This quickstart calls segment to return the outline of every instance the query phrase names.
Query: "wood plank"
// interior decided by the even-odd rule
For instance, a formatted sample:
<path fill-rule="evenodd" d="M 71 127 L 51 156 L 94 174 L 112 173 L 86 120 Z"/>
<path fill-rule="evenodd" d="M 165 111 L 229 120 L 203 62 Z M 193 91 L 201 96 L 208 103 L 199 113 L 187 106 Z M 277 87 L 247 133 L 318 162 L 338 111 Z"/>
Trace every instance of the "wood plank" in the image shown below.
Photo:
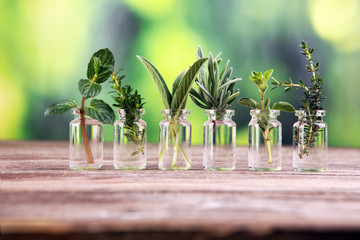
<path fill-rule="evenodd" d="M 267 235 L 276 231 L 293 232 L 326 232 L 330 231 L 360 233 L 360 149 L 329 148 L 329 171 L 325 173 L 299 173 L 291 171 L 291 147 L 284 147 L 284 172 L 252 172 L 247 169 L 247 147 L 237 147 L 237 170 L 232 172 L 215 172 L 202 170 L 202 146 L 193 146 L 193 169 L 188 171 L 162 171 L 157 169 L 157 144 L 149 145 L 148 170 L 138 171 L 118 171 L 112 169 L 112 144 L 105 144 L 105 169 L 97 171 L 72 171 L 68 169 L 68 142 L 22 142 L 2 141 L 0 145 L 1 173 L 1 231 L 5 234 L 48 234 L 134 232 L 204 232 L 224 236 L 242 232 Z"/>

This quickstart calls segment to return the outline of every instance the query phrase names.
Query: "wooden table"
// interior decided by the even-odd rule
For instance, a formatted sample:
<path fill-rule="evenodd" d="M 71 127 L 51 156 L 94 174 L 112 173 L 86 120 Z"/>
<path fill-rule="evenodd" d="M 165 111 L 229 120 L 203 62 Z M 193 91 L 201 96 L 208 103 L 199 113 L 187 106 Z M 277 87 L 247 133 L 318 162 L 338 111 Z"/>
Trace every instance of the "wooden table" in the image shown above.
<path fill-rule="evenodd" d="M 237 147 L 237 171 L 230 172 L 202 171 L 201 146 L 194 146 L 193 155 L 193 169 L 188 171 L 162 171 L 157 169 L 157 145 L 149 145 L 148 169 L 141 171 L 118 171 L 112 169 L 112 147 L 110 143 L 105 144 L 104 170 L 92 171 L 72 171 L 68 169 L 68 142 L 23 142 L 1 141 L 0 146 L 1 172 L 1 229 L 4 239 L 60 239 L 64 237 L 68 239 L 164 239 L 168 237 L 172 239 L 240 239 L 262 239 L 268 237 L 272 239 L 308 239 L 309 235 L 334 239 L 345 239 L 360 236 L 360 149 L 329 148 L 329 170 L 325 173 L 299 173 L 291 171 L 291 147 L 283 147 L 284 172 L 252 172 L 247 169 L 247 147 Z"/>

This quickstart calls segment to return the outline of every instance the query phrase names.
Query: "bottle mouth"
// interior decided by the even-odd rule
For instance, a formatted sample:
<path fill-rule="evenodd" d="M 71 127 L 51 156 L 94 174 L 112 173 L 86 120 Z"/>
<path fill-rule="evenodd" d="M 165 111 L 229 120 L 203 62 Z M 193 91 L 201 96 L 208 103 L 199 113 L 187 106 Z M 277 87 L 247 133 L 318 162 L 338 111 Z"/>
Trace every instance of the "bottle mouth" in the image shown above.
<path fill-rule="evenodd" d="M 116 109 L 116 113 L 120 115 L 133 114 L 141 114 L 141 115 L 145 114 L 145 109 Z"/>
<path fill-rule="evenodd" d="M 269 115 L 271 117 L 276 117 L 280 115 L 280 110 L 268 109 L 263 110 L 257 109 L 254 109 L 250 110 L 250 115 L 256 117 L 258 117 L 264 115 Z"/>
<path fill-rule="evenodd" d="M 308 111 L 304 110 L 296 110 L 295 113 L 296 116 L 301 117 L 311 116 L 316 117 L 322 117 L 326 115 L 326 110 L 312 110 Z"/>
<path fill-rule="evenodd" d="M 77 115 L 81 114 L 80 113 L 80 109 L 78 108 L 73 108 L 72 110 L 71 108 L 72 114 Z"/>
<path fill-rule="evenodd" d="M 185 116 L 190 114 L 190 110 L 182 109 L 162 109 L 161 112 L 164 116 L 170 116 L 168 115 L 173 116 L 180 115 Z"/>
<path fill-rule="evenodd" d="M 205 112 L 208 116 L 215 117 L 220 119 L 224 117 L 230 118 L 231 117 L 234 115 L 235 111 L 230 109 L 223 109 L 219 110 L 215 109 L 208 109 L 206 110 L 205 111 Z"/>

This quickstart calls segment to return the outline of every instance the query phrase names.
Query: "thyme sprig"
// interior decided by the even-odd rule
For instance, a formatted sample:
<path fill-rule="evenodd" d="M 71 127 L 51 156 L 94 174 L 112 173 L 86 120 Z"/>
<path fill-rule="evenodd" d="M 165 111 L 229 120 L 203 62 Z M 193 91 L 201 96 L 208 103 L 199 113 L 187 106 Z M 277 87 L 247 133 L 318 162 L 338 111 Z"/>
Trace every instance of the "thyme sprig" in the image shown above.
<path fill-rule="evenodd" d="M 299 157 L 302 159 L 304 155 L 309 155 L 309 148 L 316 142 L 316 138 L 319 134 L 319 130 L 318 126 L 313 123 L 319 118 L 311 114 L 311 111 L 323 110 L 322 101 L 325 98 L 322 93 L 323 83 L 323 79 L 319 76 L 320 64 L 313 61 L 313 53 L 315 49 L 308 46 L 306 42 L 302 41 L 303 42 L 299 45 L 302 50 L 300 53 L 305 56 L 306 60 L 308 61 L 308 65 L 306 65 L 306 70 L 311 73 L 310 86 L 308 86 L 301 80 L 297 83 L 294 84 L 291 79 L 288 82 L 284 81 L 280 82 L 273 78 L 272 84 L 276 86 L 272 89 L 284 87 L 285 92 L 290 92 L 294 86 L 298 90 L 304 89 L 304 97 L 300 109 L 305 111 L 307 115 L 307 120 L 299 120 L 302 121 L 307 121 L 310 123 L 304 126 L 304 133 L 305 145 L 299 149 Z M 297 129 L 295 139 L 296 143 L 300 145 L 299 142 L 299 129 Z"/>
<path fill-rule="evenodd" d="M 115 90 L 109 93 L 116 93 L 112 97 L 116 103 L 112 105 L 123 109 L 127 110 L 126 115 L 124 128 L 130 131 L 124 134 L 129 141 L 135 143 L 139 148 L 130 155 L 134 156 L 141 152 L 144 156 L 144 146 L 143 146 L 146 136 L 146 130 L 144 129 L 140 130 L 138 125 L 133 122 L 139 120 L 140 116 L 138 111 L 133 111 L 131 110 L 142 109 L 144 104 L 143 99 L 136 89 L 134 93 L 132 88 L 128 85 L 122 86 L 122 81 L 125 77 L 125 75 L 119 75 L 119 73 L 125 69 L 121 68 L 116 73 L 111 74 L 111 81 L 112 85 L 111 88 Z"/>

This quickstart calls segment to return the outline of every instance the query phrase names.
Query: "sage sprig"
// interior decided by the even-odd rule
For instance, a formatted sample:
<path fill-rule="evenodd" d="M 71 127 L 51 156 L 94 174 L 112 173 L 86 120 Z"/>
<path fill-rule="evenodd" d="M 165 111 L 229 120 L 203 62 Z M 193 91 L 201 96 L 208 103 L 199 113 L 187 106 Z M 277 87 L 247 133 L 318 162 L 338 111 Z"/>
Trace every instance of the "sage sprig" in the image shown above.
<path fill-rule="evenodd" d="M 190 96 L 194 103 L 201 108 L 208 109 L 224 110 L 230 108 L 231 103 L 235 101 L 236 97 L 239 95 L 240 91 L 239 89 L 234 89 L 236 82 L 243 80 L 240 78 L 236 78 L 230 79 L 233 71 L 232 67 L 228 68 L 230 60 L 227 61 L 222 70 L 220 67 L 220 63 L 223 61 L 220 57 L 222 53 L 217 54 L 215 58 L 213 56 L 211 52 L 209 54 L 208 68 L 203 67 L 201 68 L 198 76 L 195 81 L 195 82 L 198 87 L 198 92 L 193 87 L 190 92 Z M 196 54 L 198 59 L 203 58 L 204 56 L 201 46 L 199 46 Z"/>
<path fill-rule="evenodd" d="M 316 63 L 313 62 L 313 53 L 315 49 L 308 46 L 306 42 L 302 41 L 300 45 L 299 45 L 302 49 L 300 53 L 305 56 L 306 60 L 308 61 L 308 65 L 306 65 L 306 70 L 311 73 L 310 86 L 307 85 L 301 80 L 294 84 L 290 78 L 289 81 L 278 81 L 274 78 L 272 83 L 275 87 L 272 89 L 284 87 L 285 92 L 290 92 L 294 87 L 298 90 L 304 90 L 304 97 L 300 109 L 305 111 L 308 116 L 309 125 L 304 125 L 305 138 L 305 143 L 303 148 L 299 148 L 299 156 L 301 160 L 304 155 L 309 155 L 309 148 L 316 142 L 316 137 L 320 131 L 317 126 L 313 124 L 317 119 L 317 117 L 311 115 L 311 111 L 323 110 L 322 101 L 325 97 L 322 93 L 323 83 L 323 79 L 319 76 L 320 65 L 318 62 Z M 296 142 L 299 143 L 299 132 L 297 129 L 297 135 L 295 139 Z"/>
<path fill-rule="evenodd" d="M 153 80 L 157 88 L 165 108 L 168 109 L 177 110 L 175 116 L 173 117 L 169 126 L 169 133 L 166 140 L 165 144 L 161 148 L 159 159 L 159 164 L 160 166 L 163 160 L 166 147 L 168 144 L 171 137 L 176 141 L 175 152 L 180 151 L 185 161 L 190 165 L 190 163 L 181 146 L 179 142 L 176 140 L 179 133 L 180 127 L 179 123 L 177 122 L 181 109 L 184 109 L 186 104 L 188 95 L 195 80 L 201 68 L 208 59 L 209 58 L 201 58 L 192 64 L 188 70 L 184 70 L 177 76 L 173 82 L 172 87 L 171 93 L 164 79 L 156 67 L 146 59 L 140 56 L 136 56 L 143 65 Z M 174 154 L 173 162 L 172 163 L 172 167 L 176 167 L 176 154 Z M 175 126 L 177 126 L 177 130 L 175 130 Z"/>
<path fill-rule="evenodd" d="M 114 69 L 115 61 L 113 55 L 109 49 L 105 48 L 106 49 L 101 49 L 93 54 L 88 64 L 87 73 L 87 79 L 81 79 L 78 83 L 78 90 L 82 96 L 81 105 L 78 106 L 73 99 L 65 100 L 60 101 L 49 106 L 44 113 L 45 116 L 64 113 L 74 108 L 78 108 L 80 113 L 80 127 L 88 163 L 94 163 L 93 157 L 85 128 L 85 114 L 92 118 L 97 120 L 105 124 L 112 124 L 115 119 L 115 114 L 110 106 L 102 100 L 98 99 L 92 99 L 89 105 L 85 107 L 85 100 L 96 96 L 101 92 L 102 88 L 100 84 L 106 81 L 111 75 Z"/>
<path fill-rule="evenodd" d="M 140 130 L 138 125 L 133 123 L 140 118 L 140 117 L 138 112 L 132 110 L 142 109 L 145 103 L 143 102 L 144 98 L 143 99 L 136 89 L 134 93 L 132 88 L 128 85 L 122 86 L 122 81 L 125 77 L 125 75 L 118 75 L 124 68 L 120 68 L 117 73 L 111 75 L 111 81 L 112 85 L 111 88 L 115 90 L 110 93 L 116 93 L 112 97 L 116 103 L 112 105 L 123 109 L 127 110 L 125 124 L 124 128 L 130 131 L 124 134 L 127 139 L 137 145 L 138 149 L 131 154 L 132 157 L 140 153 L 144 154 L 144 144 L 146 137 L 146 129 Z"/>
<path fill-rule="evenodd" d="M 272 162 L 271 145 L 269 140 L 270 138 L 270 134 L 273 128 L 269 123 L 270 117 L 270 99 L 268 98 L 265 99 L 265 94 L 268 88 L 268 81 L 272 76 L 273 70 L 271 69 L 263 73 L 259 72 L 254 72 L 256 71 L 251 72 L 250 80 L 255 83 L 258 89 L 260 96 L 260 102 L 257 101 L 251 98 L 242 98 L 237 102 L 244 106 L 249 107 L 253 109 L 257 109 L 262 110 L 259 117 L 259 126 L 263 135 L 265 144 L 268 154 L 268 158 L 270 165 Z M 294 112 L 295 108 L 289 103 L 285 102 L 278 102 L 273 105 L 272 110 L 278 110 L 286 112 Z"/>

